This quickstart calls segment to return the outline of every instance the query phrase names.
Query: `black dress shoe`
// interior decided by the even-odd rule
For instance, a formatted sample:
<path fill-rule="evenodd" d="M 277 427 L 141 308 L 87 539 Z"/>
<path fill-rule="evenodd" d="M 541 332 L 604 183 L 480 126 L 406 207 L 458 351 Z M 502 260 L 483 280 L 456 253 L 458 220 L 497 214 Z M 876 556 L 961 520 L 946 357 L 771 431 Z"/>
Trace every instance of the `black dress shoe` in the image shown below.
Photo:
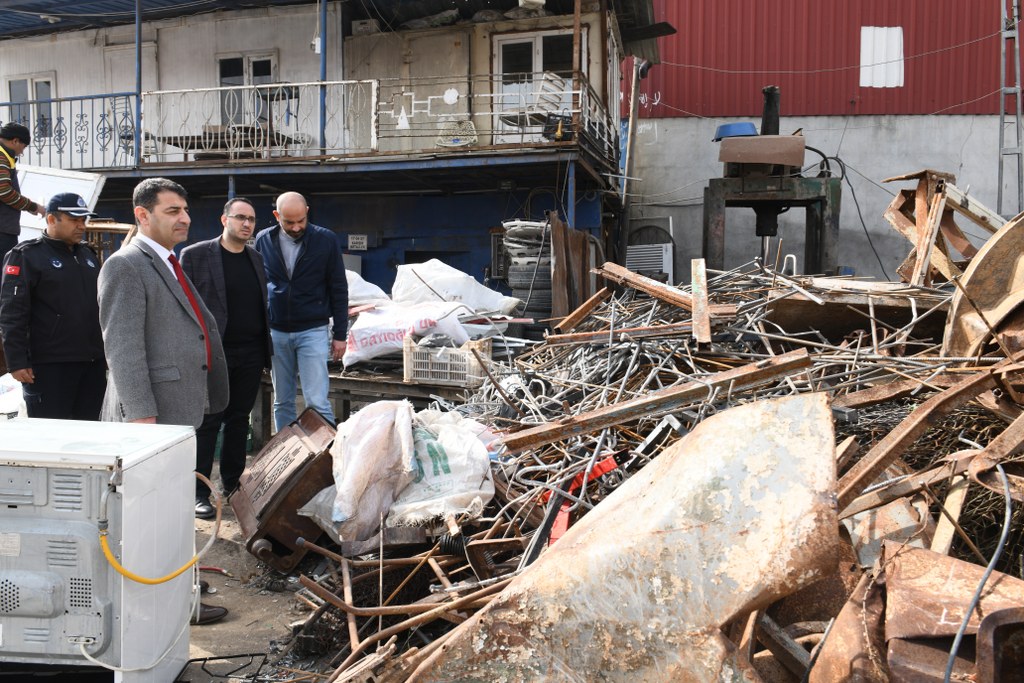
<path fill-rule="evenodd" d="M 218 621 L 225 617 L 229 612 L 226 608 L 219 606 L 208 605 L 204 603 L 200 603 L 198 617 L 193 617 L 192 624 L 197 625 L 204 625 L 213 623 Z"/>
<path fill-rule="evenodd" d="M 195 513 L 195 517 L 203 520 L 213 519 L 216 515 L 215 509 L 211 504 L 208 497 L 202 497 L 196 496 Z"/>

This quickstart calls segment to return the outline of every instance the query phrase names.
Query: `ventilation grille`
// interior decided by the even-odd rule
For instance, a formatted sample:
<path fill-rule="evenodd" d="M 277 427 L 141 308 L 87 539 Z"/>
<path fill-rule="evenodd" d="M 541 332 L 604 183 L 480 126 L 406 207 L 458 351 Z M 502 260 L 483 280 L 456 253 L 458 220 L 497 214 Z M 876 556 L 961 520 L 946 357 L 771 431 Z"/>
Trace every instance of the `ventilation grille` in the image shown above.
<path fill-rule="evenodd" d="M 20 593 L 18 585 L 9 580 L 5 579 L 0 582 L 0 613 L 13 613 L 20 607 Z"/>
<path fill-rule="evenodd" d="M 626 267 L 635 272 L 647 271 L 662 272 L 672 275 L 672 244 L 654 244 L 652 245 L 631 245 L 627 247 Z"/>
<path fill-rule="evenodd" d="M 23 641 L 26 643 L 48 643 L 50 639 L 50 631 L 48 628 L 38 627 L 34 627 L 30 628 L 25 628 L 23 632 Z"/>
<path fill-rule="evenodd" d="M 83 490 L 84 474 L 79 472 L 52 472 L 52 484 L 53 506 L 55 510 L 76 512 L 82 510 L 83 498 Z"/>
<path fill-rule="evenodd" d="M 70 578 L 70 585 L 69 606 L 73 608 L 88 608 L 92 606 L 92 580 L 88 578 Z"/>
<path fill-rule="evenodd" d="M 66 567 L 75 568 L 78 564 L 78 558 L 77 545 L 76 541 L 72 540 L 49 539 L 47 546 L 47 562 L 50 567 Z"/>

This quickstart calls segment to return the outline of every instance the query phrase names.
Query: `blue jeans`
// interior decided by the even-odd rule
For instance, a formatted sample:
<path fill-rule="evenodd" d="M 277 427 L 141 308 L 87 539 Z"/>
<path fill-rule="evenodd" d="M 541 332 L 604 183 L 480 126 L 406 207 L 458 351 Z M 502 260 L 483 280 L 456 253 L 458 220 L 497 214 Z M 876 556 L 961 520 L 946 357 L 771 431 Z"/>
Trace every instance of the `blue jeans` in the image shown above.
<path fill-rule="evenodd" d="M 278 432 L 297 418 L 296 407 L 297 379 L 301 381 L 302 393 L 306 407 L 314 409 L 333 425 L 335 421 L 333 410 L 328 398 L 329 380 L 327 364 L 331 345 L 329 326 L 324 326 L 297 332 L 284 332 L 272 329 L 273 353 L 271 373 L 274 391 L 274 418 Z"/>

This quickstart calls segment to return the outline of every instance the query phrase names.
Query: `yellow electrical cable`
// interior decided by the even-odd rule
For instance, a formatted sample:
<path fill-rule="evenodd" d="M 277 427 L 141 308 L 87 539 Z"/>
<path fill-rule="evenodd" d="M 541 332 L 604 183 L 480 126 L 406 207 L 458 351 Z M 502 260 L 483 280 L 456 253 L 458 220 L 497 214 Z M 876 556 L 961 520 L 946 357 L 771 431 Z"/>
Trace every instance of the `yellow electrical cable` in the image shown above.
<path fill-rule="evenodd" d="M 140 576 L 128 570 L 119 563 L 111 551 L 107 541 L 107 531 L 102 529 L 99 533 L 100 545 L 107 560 L 114 569 L 123 576 L 136 582 L 148 585 L 157 585 L 172 580 L 186 571 L 196 564 L 199 558 L 198 554 L 177 570 L 165 576 L 158 578 L 149 578 Z"/>

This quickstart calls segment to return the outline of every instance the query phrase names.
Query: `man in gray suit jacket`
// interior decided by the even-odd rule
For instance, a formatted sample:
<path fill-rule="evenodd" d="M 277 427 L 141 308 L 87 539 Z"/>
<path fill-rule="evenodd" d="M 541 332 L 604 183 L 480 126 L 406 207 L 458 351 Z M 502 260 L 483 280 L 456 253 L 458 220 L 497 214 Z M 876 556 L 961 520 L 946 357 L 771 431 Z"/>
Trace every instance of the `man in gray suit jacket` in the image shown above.
<path fill-rule="evenodd" d="M 262 256 L 246 243 L 254 233 L 256 217 L 252 201 L 237 196 L 226 203 L 221 218 L 223 229 L 222 236 L 193 244 L 181 252 L 182 268 L 212 313 L 220 330 L 228 369 L 229 397 L 227 408 L 221 413 L 207 415 L 196 433 L 197 453 L 197 471 L 209 478 L 212 472 L 218 432 L 223 424 L 223 438 L 220 456 L 220 474 L 224 491 L 230 493 L 236 489 L 245 467 L 250 414 L 258 394 L 264 370 L 270 367 L 271 350 L 267 308 L 267 288 Z M 215 512 L 209 501 L 210 491 L 205 482 L 197 481 L 195 516 L 202 519 L 212 518 Z"/>
<path fill-rule="evenodd" d="M 186 191 L 177 183 L 160 177 L 143 180 L 133 191 L 134 214 L 140 232 L 106 261 L 99 274 L 99 312 L 109 375 L 101 418 L 110 421 L 200 426 L 206 413 L 222 412 L 228 401 L 227 370 L 217 323 L 184 274 L 171 249 L 187 239 L 190 224 Z M 228 613 L 224 607 L 201 605 L 196 623 L 213 623 Z"/>
<path fill-rule="evenodd" d="M 106 260 L 99 277 L 100 319 L 110 374 L 102 415 L 105 420 L 200 426 L 205 414 L 223 411 L 228 399 L 227 373 L 219 331 L 213 317 L 183 274 L 176 276 L 177 261 L 171 248 L 187 239 L 190 222 L 185 189 L 170 180 L 155 178 L 140 182 L 133 194 L 134 213 L 140 230 L 133 241 Z"/>

